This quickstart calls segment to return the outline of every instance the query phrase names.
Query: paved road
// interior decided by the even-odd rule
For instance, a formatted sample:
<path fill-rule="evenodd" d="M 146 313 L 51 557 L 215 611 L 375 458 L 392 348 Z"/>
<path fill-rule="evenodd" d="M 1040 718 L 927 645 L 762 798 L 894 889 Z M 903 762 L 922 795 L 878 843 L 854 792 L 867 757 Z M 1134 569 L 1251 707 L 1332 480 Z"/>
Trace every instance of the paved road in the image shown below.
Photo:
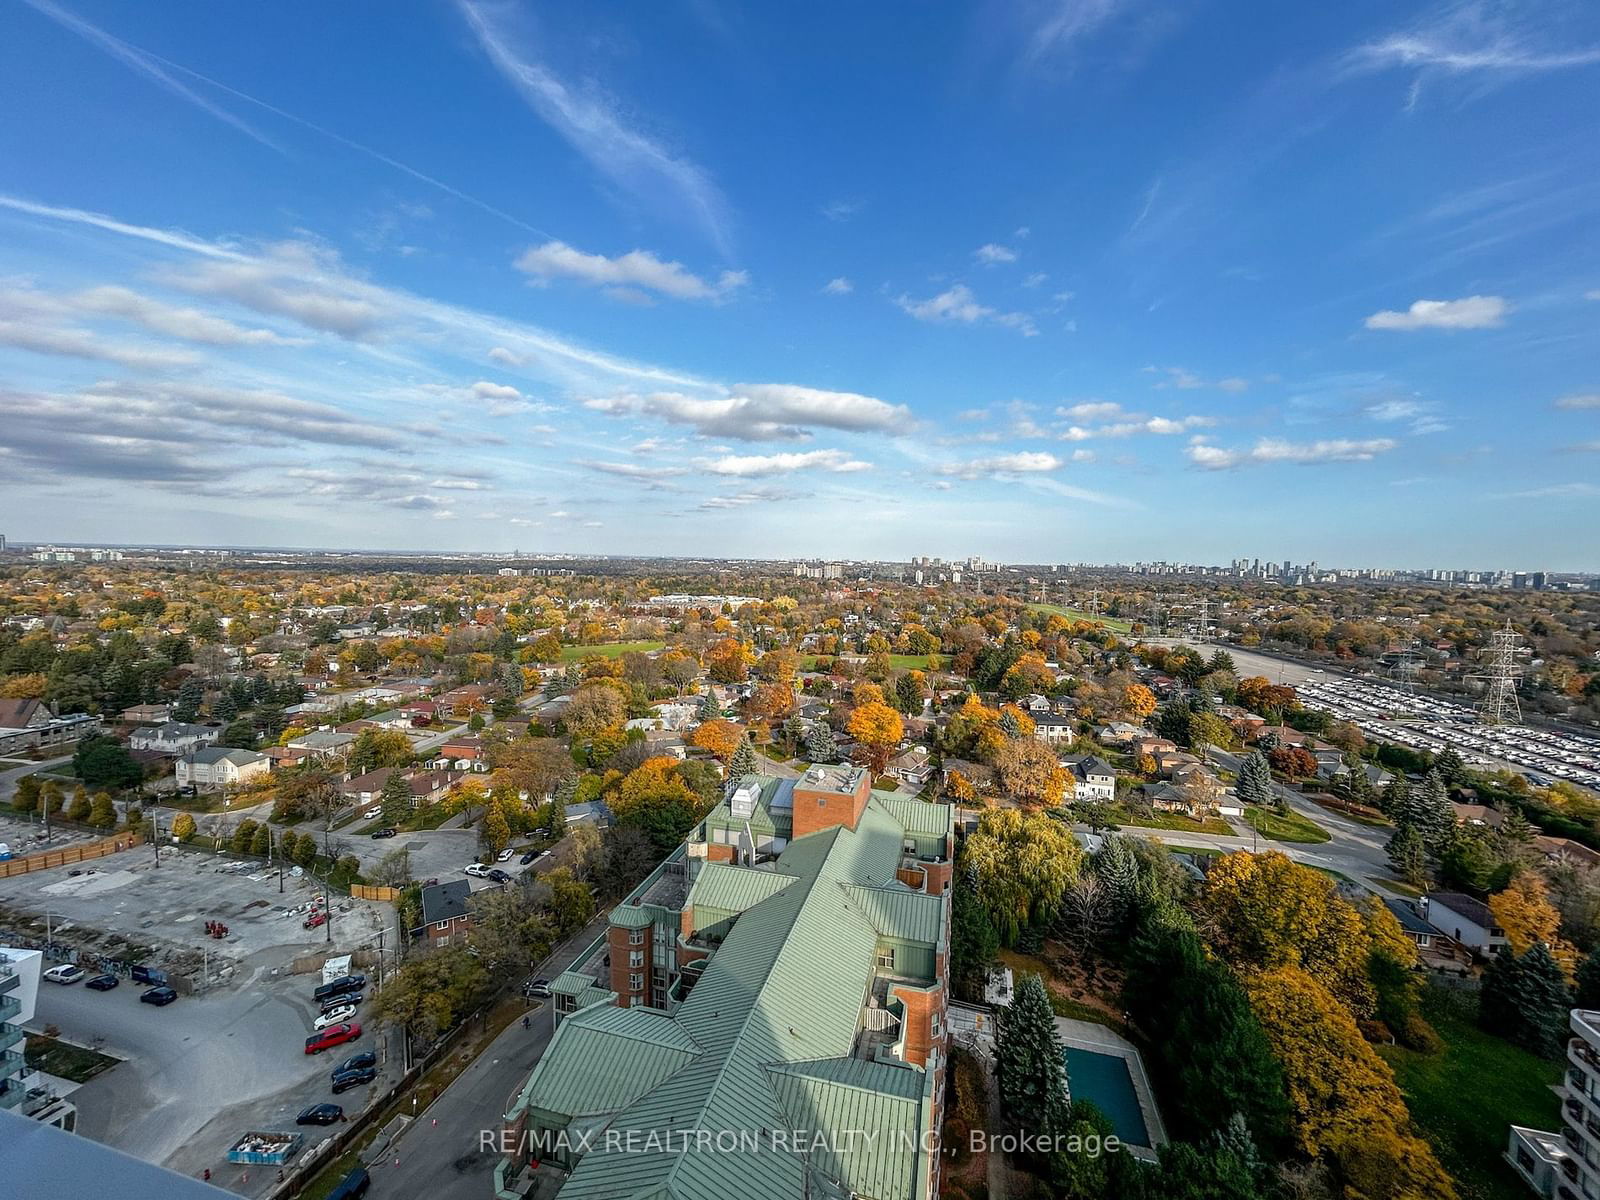
<path fill-rule="evenodd" d="M 553 1010 L 548 1002 L 532 1016 L 532 1028 L 524 1031 L 518 1022 L 502 1033 L 420 1116 L 393 1152 L 373 1168 L 373 1195 L 389 1200 L 483 1200 L 492 1194 L 491 1177 L 499 1153 L 483 1149 L 480 1134 L 486 1130 L 497 1136 L 505 1109 L 547 1047 L 553 1032 Z M 555 978 L 606 928 L 603 914 L 531 972 L 536 976 Z M 397 1154 L 401 1165 L 393 1166 Z"/>
<path fill-rule="evenodd" d="M 24 776 L 59 765 L 72 762 L 72 755 L 28 763 L 0 772 L 0 802 L 9 802 L 16 789 L 17 783 Z"/>

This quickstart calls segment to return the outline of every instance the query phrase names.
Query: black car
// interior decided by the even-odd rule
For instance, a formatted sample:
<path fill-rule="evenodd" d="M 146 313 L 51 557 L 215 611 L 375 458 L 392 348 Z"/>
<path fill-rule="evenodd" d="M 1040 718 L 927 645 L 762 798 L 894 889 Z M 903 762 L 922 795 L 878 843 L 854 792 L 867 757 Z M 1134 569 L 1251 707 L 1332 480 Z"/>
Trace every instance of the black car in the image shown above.
<path fill-rule="evenodd" d="M 508 873 L 501 869 L 495 868 L 487 872 L 487 878 L 493 882 L 503 884 L 511 882 L 512 877 Z"/>
<path fill-rule="evenodd" d="M 370 1185 L 370 1178 L 366 1168 L 355 1167 L 342 1179 L 328 1196 L 326 1200 L 356 1200 L 365 1195 Z"/>
<path fill-rule="evenodd" d="M 333 1094 L 339 1094 L 351 1088 L 373 1083 L 377 1074 L 375 1067 L 368 1067 L 336 1071 L 332 1076 L 331 1082 Z"/>
<path fill-rule="evenodd" d="M 325 1014 L 335 1009 L 349 1005 L 359 1005 L 362 1001 L 364 993 L 356 992 L 352 993 L 345 993 L 331 997 L 323 1001 L 321 1005 L 321 1012 Z"/>
<path fill-rule="evenodd" d="M 120 984 L 117 976 L 110 974 L 103 974 L 88 979 L 84 985 L 87 989 L 101 991 L 108 991 L 115 988 Z"/>
<path fill-rule="evenodd" d="M 534 850 L 529 850 L 519 858 L 519 863 L 525 866 L 531 864 L 539 854 Z"/>
<path fill-rule="evenodd" d="M 318 1104 L 306 1108 L 300 1111 L 295 1120 L 296 1126 L 315 1125 L 325 1126 L 337 1123 L 344 1119 L 344 1113 L 341 1106 L 333 1104 Z"/>
<path fill-rule="evenodd" d="M 164 1006 L 173 1002 L 178 998 L 178 993 L 172 988 L 168 986 L 158 986 L 145 991 L 139 998 L 141 1003 L 146 1003 L 158 1006 Z"/>
<path fill-rule="evenodd" d="M 355 974 L 336 979 L 329 983 L 318 987 L 314 991 L 314 999 L 320 1002 L 349 993 L 363 990 L 366 982 L 365 975 Z"/>
<path fill-rule="evenodd" d="M 335 1075 L 347 1071 L 365 1069 L 376 1065 L 376 1053 L 369 1051 L 351 1056 L 340 1063 L 333 1071 Z"/>
<path fill-rule="evenodd" d="M 383 839 L 392 838 L 397 835 L 397 830 L 393 828 L 383 828 L 371 833 L 370 837 L 373 839 Z"/>

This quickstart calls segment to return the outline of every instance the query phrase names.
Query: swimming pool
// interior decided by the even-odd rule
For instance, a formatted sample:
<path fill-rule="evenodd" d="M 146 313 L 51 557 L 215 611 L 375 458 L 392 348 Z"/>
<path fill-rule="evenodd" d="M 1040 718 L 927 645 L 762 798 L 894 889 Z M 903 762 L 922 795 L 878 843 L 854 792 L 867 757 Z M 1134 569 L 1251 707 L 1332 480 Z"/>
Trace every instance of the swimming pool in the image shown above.
<path fill-rule="evenodd" d="M 1134 1088 L 1127 1063 L 1119 1056 L 1068 1046 L 1064 1051 L 1071 1098 L 1092 1101 L 1110 1119 L 1116 1136 L 1129 1145 L 1149 1147 L 1151 1141 Z"/>

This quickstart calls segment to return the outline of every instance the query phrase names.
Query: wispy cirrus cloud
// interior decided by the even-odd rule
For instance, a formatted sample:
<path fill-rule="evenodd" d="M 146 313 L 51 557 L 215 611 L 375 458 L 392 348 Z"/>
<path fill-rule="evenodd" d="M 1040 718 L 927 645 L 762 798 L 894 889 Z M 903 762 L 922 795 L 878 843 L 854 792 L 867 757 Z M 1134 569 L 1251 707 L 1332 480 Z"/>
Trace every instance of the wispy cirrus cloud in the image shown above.
<path fill-rule="evenodd" d="M 614 257 L 583 252 L 561 241 L 552 241 L 527 250 L 515 260 L 515 266 L 529 275 L 533 282 L 544 284 L 556 279 L 568 279 L 600 288 L 623 299 L 643 294 L 682 300 L 722 301 L 749 282 L 746 271 L 724 271 L 713 281 L 702 278 L 675 261 L 665 261 L 649 251 L 636 249 Z"/>
<path fill-rule="evenodd" d="M 1036 336 L 1038 331 L 1032 318 L 1028 314 L 1017 312 L 1003 312 L 980 303 L 971 289 L 965 284 L 957 283 L 931 298 L 917 300 L 903 293 L 896 300 L 896 304 L 909 315 L 918 320 L 933 323 L 976 324 L 982 322 L 999 324 L 1016 330 L 1026 337 Z"/>
<path fill-rule="evenodd" d="M 1397 448 L 1398 442 L 1387 438 L 1362 440 L 1330 439 L 1307 443 L 1295 443 L 1275 438 L 1262 438 L 1249 448 L 1227 449 L 1197 439 L 1187 447 L 1186 453 L 1191 463 L 1206 470 L 1224 470 L 1247 466 L 1282 464 L 1313 465 L 1326 463 L 1367 461 Z"/>
<path fill-rule="evenodd" d="M 1511 306 L 1503 297 L 1476 295 L 1454 300 L 1416 300 L 1404 311 L 1383 310 L 1366 317 L 1365 327 L 1372 330 L 1411 331 L 1426 329 L 1456 330 L 1490 328 L 1501 325 Z"/>
<path fill-rule="evenodd" d="M 845 431 L 886 433 L 905 429 L 911 423 L 909 409 L 868 396 L 785 384 L 741 384 L 718 396 L 697 396 L 678 392 L 628 393 L 588 398 L 582 402 L 587 409 L 619 415 L 630 414 L 653 417 L 674 424 L 693 426 L 703 436 L 752 441 L 807 439 L 817 426 Z"/>
<path fill-rule="evenodd" d="M 1534 14 L 1524 5 L 1486 0 L 1452 0 L 1434 7 L 1416 24 L 1357 47 L 1348 57 L 1352 68 L 1373 70 L 1406 69 L 1456 75 L 1482 74 L 1516 76 L 1600 65 L 1600 43 L 1582 43 L 1562 28 L 1557 7 L 1547 7 Z"/>
<path fill-rule="evenodd" d="M 969 480 L 1056 471 L 1065 465 L 1065 461 L 1047 452 L 1022 451 L 963 461 L 938 464 L 936 470 L 942 475 Z"/>
<path fill-rule="evenodd" d="M 981 246 L 975 251 L 973 256 L 976 262 L 982 265 L 991 266 L 1015 263 L 1018 258 L 1017 252 L 1009 247 L 995 243 L 988 243 Z"/>
<path fill-rule="evenodd" d="M 837 296 L 847 295 L 853 292 L 854 286 L 851 280 L 842 276 L 833 278 L 821 289 L 823 294 Z"/>
<path fill-rule="evenodd" d="M 768 455 L 728 455 L 717 458 L 699 460 L 697 466 L 702 470 L 715 475 L 750 477 L 813 470 L 835 473 L 856 473 L 872 469 L 872 463 L 855 458 L 846 451 L 838 449 L 821 449 L 812 451 L 783 453 Z"/>
<path fill-rule="evenodd" d="M 483 5 L 472 0 L 457 0 L 457 6 L 492 64 L 535 113 L 610 182 L 628 191 L 638 200 L 657 204 L 662 197 L 671 197 L 724 255 L 730 248 L 729 220 L 726 200 L 705 169 L 626 122 L 622 106 L 603 94 L 592 81 L 579 88 L 562 79 L 525 46 L 518 46 Z"/>
<path fill-rule="evenodd" d="M 1560 397 L 1555 402 L 1555 407 L 1566 410 L 1581 410 L 1600 409 L 1600 393 L 1585 393 L 1583 394 L 1571 394 Z"/>

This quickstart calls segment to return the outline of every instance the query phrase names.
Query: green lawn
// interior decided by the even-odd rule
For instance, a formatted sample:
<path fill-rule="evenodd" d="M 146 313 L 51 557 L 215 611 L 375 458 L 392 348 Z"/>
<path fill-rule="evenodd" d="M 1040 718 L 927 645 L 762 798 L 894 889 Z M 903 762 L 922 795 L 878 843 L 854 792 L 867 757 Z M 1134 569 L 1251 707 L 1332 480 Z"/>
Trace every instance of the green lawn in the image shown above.
<path fill-rule="evenodd" d="M 637 641 L 586 645 L 562 646 L 560 661 L 564 663 L 574 663 L 590 657 L 615 658 L 631 652 L 654 652 L 664 648 L 665 643 L 660 641 Z"/>
<path fill-rule="evenodd" d="M 1131 623 L 1123 619 L 1090 613 L 1083 610 L 1042 603 L 1030 603 L 1028 607 L 1030 611 L 1041 612 L 1062 616 L 1075 621 L 1079 620 L 1098 623 L 1115 632 L 1127 633 L 1131 632 Z"/>
<path fill-rule="evenodd" d="M 1417 898 L 1423 895 L 1423 890 L 1403 880 L 1384 876 L 1377 876 L 1373 881 L 1393 891 L 1413 898 Z"/>
<path fill-rule="evenodd" d="M 1247 823 L 1253 826 L 1260 835 L 1271 840 L 1289 843 L 1313 844 L 1330 841 L 1332 836 L 1321 827 L 1293 809 L 1282 815 L 1273 810 L 1250 806 L 1246 810 Z"/>
<path fill-rule="evenodd" d="M 1115 825 L 1188 832 L 1194 832 L 1230 836 L 1236 833 L 1227 822 L 1215 816 L 1202 822 L 1181 814 L 1153 811 L 1148 814 L 1134 813 L 1119 805 L 1107 810 L 1104 815 Z"/>
<path fill-rule="evenodd" d="M 930 657 L 937 663 L 936 669 L 944 669 L 948 664 L 948 656 L 940 655 L 889 654 L 890 666 L 896 669 L 913 670 L 928 670 Z M 820 658 L 831 658 L 832 656 L 809 654 L 799 655 L 799 669 L 803 671 L 815 671 Z"/>
<path fill-rule="evenodd" d="M 1432 1056 L 1396 1047 L 1379 1047 L 1379 1053 L 1392 1067 L 1415 1121 L 1434 1146 L 1445 1169 L 1457 1180 L 1462 1200 L 1522 1200 L 1528 1191 L 1501 1157 L 1511 1123 L 1549 1130 L 1560 1129 L 1558 1101 L 1548 1088 L 1561 1080 L 1563 1069 L 1559 1062 L 1543 1060 L 1477 1028 L 1473 1019 L 1475 1001 L 1465 995 L 1433 989 L 1424 996 L 1424 1012 L 1446 1044 L 1444 1051 Z"/>
<path fill-rule="evenodd" d="M 1382 817 L 1374 818 L 1358 813 L 1346 811 L 1333 805 L 1325 803 L 1315 794 L 1310 794 L 1305 797 L 1327 811 L 1359 824 L 1377 828 L 1392 828 L 1392 823 Z"/>

